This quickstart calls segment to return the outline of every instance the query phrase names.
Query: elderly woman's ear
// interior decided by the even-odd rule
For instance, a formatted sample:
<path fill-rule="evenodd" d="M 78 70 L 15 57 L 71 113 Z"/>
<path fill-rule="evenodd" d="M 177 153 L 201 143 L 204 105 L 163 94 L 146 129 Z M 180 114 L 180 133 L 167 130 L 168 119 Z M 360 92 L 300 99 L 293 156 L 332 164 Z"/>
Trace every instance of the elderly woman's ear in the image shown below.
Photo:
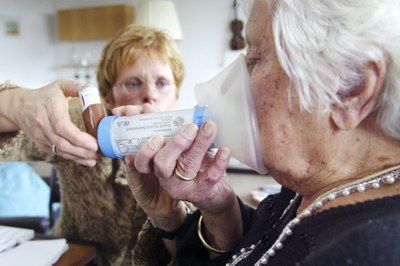
<path fill-rule="evenodd" d="M 355 128 L 373 111 L 382 89 L 387 69 L 388 57 L 382 52 L 378 52 L 374 55 L 374 59 L 369 61 L 360 68 L 360 82 L 344 94 L 340 95 L 341 104 L 333 107 L 331 113 L 331 118 L 333 122 L 339 129 L 348 130 Z"/>

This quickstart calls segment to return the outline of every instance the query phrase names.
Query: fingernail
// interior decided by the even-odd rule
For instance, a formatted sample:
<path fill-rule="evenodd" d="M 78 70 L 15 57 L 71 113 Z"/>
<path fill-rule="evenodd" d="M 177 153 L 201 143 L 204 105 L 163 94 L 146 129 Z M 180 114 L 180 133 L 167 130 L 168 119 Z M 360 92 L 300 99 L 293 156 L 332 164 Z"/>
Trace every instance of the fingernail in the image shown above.
<path fill-rule="evenodd" d="M 85 165 L 89 167 L 94 167 L 96 164 L 96 160 L 87 160 L 84 162 L 84 166 Z"/>
<path fill-rule="evenodd" d="M 183 129 L 182 133 L 183 133 L 185 137 L 190 138 L 196 137 L 195 136 L 196 134 L 198 129 L 196 125 L 194 124 L 188 124 L 190 125 L 186 125 Z"/>
<path fill-rule="evenodd" d="M 130 108 L 132 111 L 137 112 L 141 112 L 142 110 L 142 106 L 140 105 L 129 105 L 128 108 Z"/>
<path fill-rule="evenodd" d="M 229 150 L 225 147 L 221 147 L 223 148 L 220 148 L 220 158 L 224 160 L 227 160 L 229 158 L 230 154 Z"/>
<path fill-rule="evenodd" d="M 98 145 L 96 141 L 90 141 L 88 144 L 88 149 L 90 149 L 92 151 L 97 152 L 98 150 Z"/>
<path fill-rule="evenodd" d="M 125 169 L 128 173 L 132 172 L 133 166 L 133 161 L 132 157 L 128 155 L 128 156 L 125 157 L 124 161 L 124 165 Z"/>
<path fill-rule="evenodd" d="M 203 135 L 207 136 L 211 135 L 214 129 L 214 128 L 211 124 L 211 123 L 206 121 L 203 125 L 202 124 L 201 131 L 202 131 Z"/>
<path fill-rule="evenodd" d="M 149 143 L 153 149 L 158 149 L 162 146 L 163 142 L 163 137 L 160 135 L 155 135 L 150 138 L 150 142 Z"/>

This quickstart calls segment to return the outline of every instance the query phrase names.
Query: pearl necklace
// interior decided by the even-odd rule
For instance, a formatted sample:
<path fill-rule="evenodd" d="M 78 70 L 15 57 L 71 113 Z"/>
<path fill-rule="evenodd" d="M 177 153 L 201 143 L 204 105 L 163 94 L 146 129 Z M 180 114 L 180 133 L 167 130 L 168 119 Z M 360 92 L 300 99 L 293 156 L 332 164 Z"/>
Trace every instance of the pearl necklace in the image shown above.
<path fill-rule="evenodd" d="M 256 263 L 255 266 L 265 265 L 268 263 L 269 259 L 275 255 L 277 251 L 281 250 L 283 247 L 283 243 L 287 238 L 291 236 L 293 232 L 293 228 L 300 224 L 302 220 L 314 214 L 327 203 L 334 200 L 339 197 L 348 196 L 355 192 L 364 192 L 369 189 L 378 189 L 383 184 L 391 185 L 400 179 L 400 165 L 390 168 L 356 181 L 335 188 L 325 193 L 319 197 L 285 226 L 275 242 L 261 257 Z M 236 265 L 251 254 L 252 252 L 261 242 L 261 240 L 249 247 L 241 249 L 239 254 L 232 256 L 232 262 L 225 264 L 232 266 Z M 300 195 L 296 195 L 295 199 L 292 199 L 286 210 L 290 208 L 295 200 Z"/>

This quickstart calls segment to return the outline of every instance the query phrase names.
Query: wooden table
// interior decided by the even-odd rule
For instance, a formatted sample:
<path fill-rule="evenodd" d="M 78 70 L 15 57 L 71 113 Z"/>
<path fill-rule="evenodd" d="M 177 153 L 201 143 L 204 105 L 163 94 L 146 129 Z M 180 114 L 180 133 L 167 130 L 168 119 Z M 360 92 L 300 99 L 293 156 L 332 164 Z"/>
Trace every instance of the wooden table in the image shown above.
<path fill-rule="evenodd" d="M 68 250 L 64 253 L 54 265 L 57 266 L 71 266 L 96 265 L 101 266 L 100 253 L 100 246 L 93 242 L 67 239 L 68 246 L 69 246 Z M 51 239 L 57 239 L 57 237 L 46 235 L 40 234 L 36 234 L 34 239 L 40 240 Z"/>

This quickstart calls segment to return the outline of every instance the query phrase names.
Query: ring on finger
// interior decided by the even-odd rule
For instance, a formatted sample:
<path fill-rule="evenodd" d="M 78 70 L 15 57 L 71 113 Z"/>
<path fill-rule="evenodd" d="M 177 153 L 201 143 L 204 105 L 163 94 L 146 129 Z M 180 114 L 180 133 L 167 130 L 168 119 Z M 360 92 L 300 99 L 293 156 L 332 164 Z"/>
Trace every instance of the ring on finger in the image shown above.
<path fill-rule="evenodd" d="M 196 175 L 192 177 L 189 178 L 182 175 L 177 168 L 176 166 L 175 171 L 175 175 L 180 179 L 186 181 L 191 181 L 195 179 L 196 177 Z"/>
<path fill-rule="evenodd" d="M 57 148 L 55 144 L 53 144 L 51 148 L 52 151 L 54 155 L 57 155 Z"/>

